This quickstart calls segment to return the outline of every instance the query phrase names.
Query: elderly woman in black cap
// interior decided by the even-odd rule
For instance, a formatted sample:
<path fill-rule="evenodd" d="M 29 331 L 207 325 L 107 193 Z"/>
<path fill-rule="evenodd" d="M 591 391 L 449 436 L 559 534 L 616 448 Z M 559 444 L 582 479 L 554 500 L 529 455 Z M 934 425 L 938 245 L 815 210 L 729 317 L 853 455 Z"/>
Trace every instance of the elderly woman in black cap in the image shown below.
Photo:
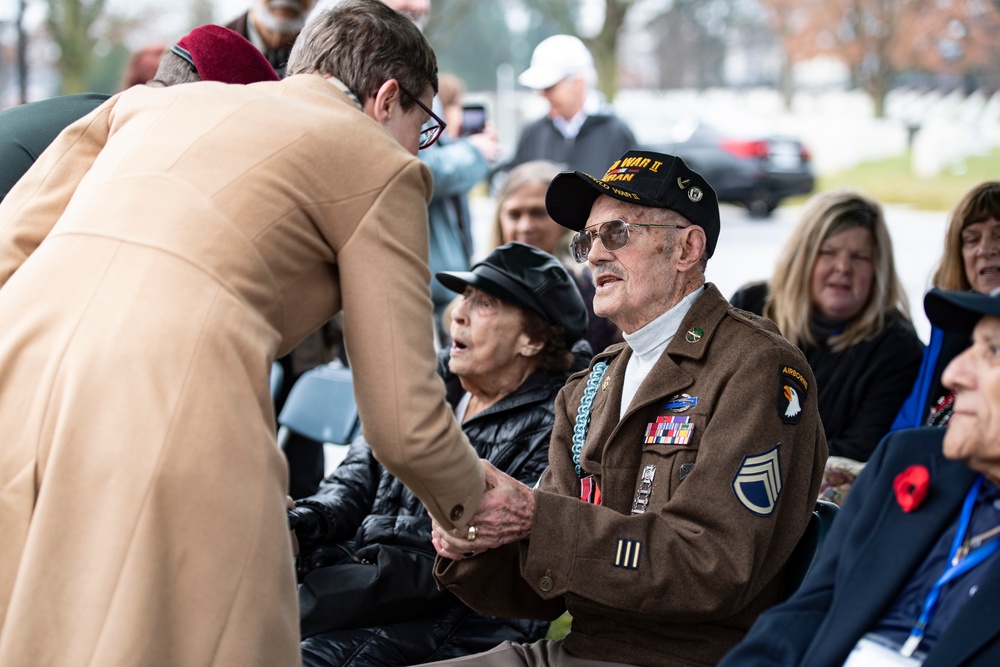
<path fill-rule="evenodd" d="M 361 437 L 315 496 L 298 500 L 289 515 L 302 549 L 299 561 L 303 664 L 307 667 L 323 665 L 407 665 L 483 652 L 504 641 L 529 642 L 543 637 L 547 625 L 536 621 L 491 618 L 472 611 L 450 593 L 439 590 L 431 574 L 435 554 L 430 539 L 431 520 L 415 496 L 377 463 L 367 443 Z M 464 296 L 452 312 L 451 348 L 441 352 L 439 369 L 458 420 L 479 455 L 501 470 L 527 484 L 534 484 L 546 466 L 556 395 L 571 371 L 585 368 L 591 353 L 583 337 L 587 329 L 587 312 L 574 280 L 558 259 L 534 247 L 515 242 L 498 247 L 468 272 L 441 272 L 436 277 L 446 287 Z"/>

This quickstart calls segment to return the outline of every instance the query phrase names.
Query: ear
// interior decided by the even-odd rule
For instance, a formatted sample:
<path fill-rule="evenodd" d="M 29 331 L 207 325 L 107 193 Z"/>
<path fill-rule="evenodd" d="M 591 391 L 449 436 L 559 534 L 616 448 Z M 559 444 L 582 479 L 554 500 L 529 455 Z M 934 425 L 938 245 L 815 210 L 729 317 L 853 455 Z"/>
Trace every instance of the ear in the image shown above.
<path fill-rule="evenodd" d="M 394 109 L 395 103 L 399 101 L 401 92 L 398 83 L 395 79 L 390 79 L 385 82 L 382 85 L 374 95 L 366 100 L 363 106 L 363 111 L 381 125 L 385 125 L 390 119 Z"/>
<path fill-rule="evenodd" d="M 519 353 L 525 357 L 532 357 L 538 355 L 542 350 L 544 346 L 544 342 L 532 340 L 526 333 L 521 333 L 519 339 Z"/>
<path fill-rule="evenodd" d="M 703 228 L 697 225 L 690 225 L 681 232 L 677 241 L 676 249 L 678 253 L 677 267 L 679 271 L 687 271 L 699 264 L 706 251 L 707 239 Z"/>

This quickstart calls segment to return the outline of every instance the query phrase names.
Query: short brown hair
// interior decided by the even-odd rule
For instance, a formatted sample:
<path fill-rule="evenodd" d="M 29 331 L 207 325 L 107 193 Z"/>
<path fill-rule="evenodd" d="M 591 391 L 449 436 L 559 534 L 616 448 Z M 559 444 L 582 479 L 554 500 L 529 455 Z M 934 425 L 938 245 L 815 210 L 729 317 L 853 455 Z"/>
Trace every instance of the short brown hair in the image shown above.
<path fill-rule="evenodd" d="M 524 331 L 532 341 L 542 343 L 542 349 L 535 358 L 537 371 L 549 375 L 558 375 L 564 373 L 571 367 L 573 360 L 572 351 L 567 347 L 565 330 L 560 326 L 554 325 L 545 320 L 540 314 L 533 310 L 517 306 L 521 312 Z"/>
<path fill-rule="evenodd" d="M 377 0 L 345 0 L 333 8 L 322 12 L 309 21 L 296 40 L 291 53 L 286 71 L 288 76 L 307 73 L 336 77 L 355 93 L 362 104 L 388 80 L 395 79 L 405 89 L 419 97 L 429 85 L 436 93 L 438 88 L 437 60 L 434 52 L 420 31 L 410 19 Z M 408 95 L 401 95 L 401 105 L 410 109 L 415 103 Z"/>
<path fill-rule="evenodd" d="M 965 193 L 951 213 L 945 239 L 945 246 L 943 254 L 932 280 L 933 286 L 948 290 L 971 290 L 972 286 L 965 271 L 962 253 L 961 233 L 969 225 L 991 219 L 1000 220 L 1000 181 L 986 181 L 974 187 Z"/>

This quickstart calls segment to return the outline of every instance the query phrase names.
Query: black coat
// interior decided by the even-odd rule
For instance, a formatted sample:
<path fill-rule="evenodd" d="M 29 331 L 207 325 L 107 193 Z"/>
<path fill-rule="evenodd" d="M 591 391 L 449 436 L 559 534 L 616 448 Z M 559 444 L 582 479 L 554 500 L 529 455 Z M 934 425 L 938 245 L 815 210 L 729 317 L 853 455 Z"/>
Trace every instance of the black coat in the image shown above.
<path fill-rule="evenodd" d="M 600 112 L 587 116 L 576 138 L 567 139 L 555 126 L 551 118 L 543 117 L 531 123 L 524 128 L 519 138 L 514 156 L 504 168 L 508 170 L 527 161 L 542 159 L 549 160 L 572 170 L 579 170 L 598 176 L 603 175 L 608 168 L 627 151 L 637 148 L 636 141 L 631 131 L 623 121 L 608 112 Z"/>
<path fill-rule="evenodd" d="M 840 456 L 866 462 L 879 442 L 888 432 L 901 406 L 909 394 L 919 371 L 924 347 L 910 323 L 901 313 L 894 311 L 887 316 L 883 330 L 874 338 L 860 342 L 840 352 L 834 352 L 826 343 L 802 349 L 816 378 L 819 411 L 824 426 L 830 456 Z M 742 287 L 730 300 L 733 306 L 761 315 L 769 289 L 767 283 L 755 283 Z"/>
<path fill-rule="evenodd" d="M 964 463 L 946 460 L 941 452 L 945 429 L 925 428 L 895 432 L 881 444 L 855 484 L 824 542 L 821 554 L 797 592 L 789 600 L 761 615 L 741 644 L 725 657 L 718 667 L 832 667 L 842 665 L 857 641 L 878 622 L 940 537 L 956 519 L 965 496 L 976 476 Z M 974 596 L 967 601 L 930 650 L 923 667 L 994 667 L 1000 664 L 1000 565 L 994 563 Z M 894 477 L 911 465 L 924 465 L 930 472 L 930 487 L 922 504 L 905 514 L 897 503 L 893 485 Z"/>
<path fill-rule="evenodd" d="M 518 619 L 498 619 L 473 612 L 448 592 L 439 590 L 431 574 L 435 554 L 430 541 L 431 521 L 420 501 L 398 480 L 383 469 L 361 437 L 351 447 L 343 463 L 322 483 L 319 494 L 296 503 L 322 511 L 331 527 L 321 546 L 304 544 L 302 560 L 324 563 L 306 576 L 300 590 L 304 665 L 409 665 L 485 651 L 506 640 L 526 643 L 543 637 L 548 624 Z M 553 403 L 568 374 L 552 376 L 534 373 L 514 392 L 461 425 L 475 450 L 497 468 L 532 486 L 547 465 L 549 440 L 554 421 Z M 447 355 L 442 355 L 439 370 L 446 383 L 448 400 L 454 407 L 464 394 L 457 378 L 447 370 Z"/>

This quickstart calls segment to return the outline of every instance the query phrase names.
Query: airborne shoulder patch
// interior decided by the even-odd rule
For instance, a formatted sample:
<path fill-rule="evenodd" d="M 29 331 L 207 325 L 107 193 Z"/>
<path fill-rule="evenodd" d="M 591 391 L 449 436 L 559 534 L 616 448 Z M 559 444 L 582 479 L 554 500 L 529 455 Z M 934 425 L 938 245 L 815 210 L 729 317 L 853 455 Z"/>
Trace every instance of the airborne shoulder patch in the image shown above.
<path fill-rule="evenodd" d="M 801 421 L 803 406 L 807 398 L 808 386 L 808 380 L 797 370 L 789 366 L 783 366 L 780 372 L 780 382 L 781 390 L 778 395 L 777 404 L 778 415 L 784 423 L 794 425 Z"/>
<path fill-rule="evenodd" d="M 773 448 L 760 454 L 745 456 L 741 465 L 733 479 L 732 486 L 734 493 L 741 504 L 753 513 L 762 516 L 769 516 L 774 510 L 782 488 L 782 480 L 779 457 L 779 442 Z"/>

